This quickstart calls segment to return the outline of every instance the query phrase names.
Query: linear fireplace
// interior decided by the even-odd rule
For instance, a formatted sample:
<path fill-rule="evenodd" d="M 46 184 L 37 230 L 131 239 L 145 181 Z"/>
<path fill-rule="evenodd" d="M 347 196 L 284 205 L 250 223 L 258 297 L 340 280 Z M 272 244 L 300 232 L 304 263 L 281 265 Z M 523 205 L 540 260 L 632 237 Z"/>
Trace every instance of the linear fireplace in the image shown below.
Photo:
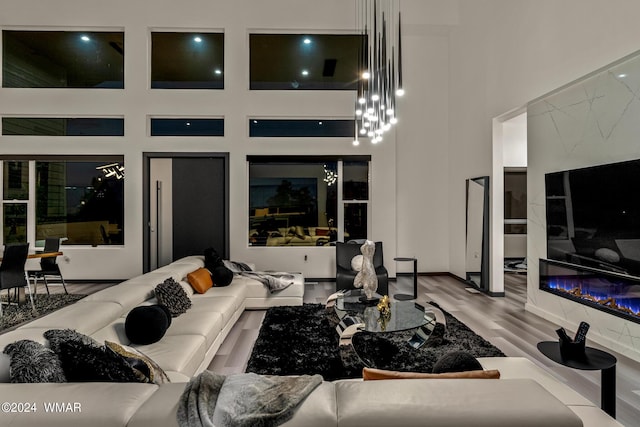
<path fill-rule="evenodd" d="M 640 324 L 640 278 L 553 260 L 540 259 L 540 275 L 539 286 L 541 290 L 569 299 L 635 322 Z"/>

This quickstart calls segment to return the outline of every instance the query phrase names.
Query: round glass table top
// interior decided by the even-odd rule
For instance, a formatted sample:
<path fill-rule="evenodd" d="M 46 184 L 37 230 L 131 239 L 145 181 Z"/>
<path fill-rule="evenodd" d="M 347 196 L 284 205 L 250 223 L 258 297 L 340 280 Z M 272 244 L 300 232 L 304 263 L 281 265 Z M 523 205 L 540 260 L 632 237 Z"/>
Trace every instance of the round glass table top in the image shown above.
<path fill-rule="evenodd" d="M 390 304 L 390 313 L 385 316 L 378 310 L 377 305 L 362 301 L 361 298 L 365 294 L 361 289 L 345 291 L 342 296 L 338 296 L 334 308 L 340 320 L 346 316 L 354 316 L 360 319 L 364 325 L 363 330 L 370 332 L 393 332 L 419 328 L 435 321 L 435 314 L 432 310 L 412 301 L 392 301 Z M 380 299 L 380 294 L 375 296 Z"/>

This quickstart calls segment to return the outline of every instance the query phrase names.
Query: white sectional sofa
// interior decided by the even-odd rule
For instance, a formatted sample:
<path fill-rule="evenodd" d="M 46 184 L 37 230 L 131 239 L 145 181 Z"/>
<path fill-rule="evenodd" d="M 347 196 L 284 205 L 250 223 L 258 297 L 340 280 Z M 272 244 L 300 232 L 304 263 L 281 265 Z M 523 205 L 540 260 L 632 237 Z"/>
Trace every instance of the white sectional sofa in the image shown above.
<path fill-rule="evenodd" d="M 500 380 L 452 379 L 384 380 L 375 381 L 345 380 L 323 383 L 304 400 L 293 417 L 283 426 L 407 426 L 583 426 L 603 427 L 620 425 L 592 403 L 527 359 L 507 357 L 479 359 L 485 369 L 499 369 L 502 375 Z M 0 426 L 116 426 L 120 427 L 175 426 L 178 400 L 188 380 L 206 368 L 242 311 L 248 308 L 264 308 L 276 305 L 302 305 L 304 289 L 303 276 L 298 274 L 295 284 L 277 294 L 271 294 L 260 282 L 237 275 L 229 287 L 209 289 L 205 294 L 192 294 L 192 307 L 173 321 L 165 336 L 157 343 L 136 347 L 156 361 L 167 373 L 172 382 L 160 385 L 133 383 L 68 383 L 8 384 L 8 359 L 0 357 L 0 374 L 4 383 L 0 383 L 0 402 L 36 403 L 38 412 L 0 411 Z M 189 290 L 185 276 L 203 265 L 202 257 L 187 257 L 167 266 L 91 295 L 74 304 L 0 336 L 0 349 L 17 340 L 28 339 L 47 344 L 42 332 L 55 328 L 73 328 L 100 341 L 109 340 L 129 345 L 124 329 L 126 314 L 135 306 L 154 303 L 153 288 L 170 276 Z M 44 411 L 44 403 L 64 403 L 69 411 Z"/>

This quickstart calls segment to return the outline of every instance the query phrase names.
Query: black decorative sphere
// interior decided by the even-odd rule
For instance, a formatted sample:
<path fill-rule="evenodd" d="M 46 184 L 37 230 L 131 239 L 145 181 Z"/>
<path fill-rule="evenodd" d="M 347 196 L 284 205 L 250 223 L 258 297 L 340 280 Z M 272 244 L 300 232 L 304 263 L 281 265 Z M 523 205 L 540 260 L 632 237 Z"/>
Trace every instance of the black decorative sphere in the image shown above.
<path fill-rule="evenodd" d="M 454 351 L 446 354 L 436 361 L 433 367 L 432 373 L 458 372 L 478 370 L 483 370 L 482 366 L 475 357 L 468 353 L 463 351 Z"/>
<path fill-rule="evenodd" d="M 134 344 L 146 345 L 154 343 L 160 340 L 165 334 L 171 322 L 171 316 L 166 307 L 159 305 L 152 305 L 148 306 L 139 306 L 132 309 L 128 314 L 125 321 L 125 332 L 130 341 Z"/>

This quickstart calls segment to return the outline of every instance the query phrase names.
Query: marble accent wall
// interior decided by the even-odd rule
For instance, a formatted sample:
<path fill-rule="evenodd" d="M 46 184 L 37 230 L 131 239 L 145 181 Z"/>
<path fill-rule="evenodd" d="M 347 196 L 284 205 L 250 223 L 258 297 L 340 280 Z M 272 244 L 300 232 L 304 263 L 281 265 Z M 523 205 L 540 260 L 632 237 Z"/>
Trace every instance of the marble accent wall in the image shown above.
<path fill-rule="evenodd" d="M 620 352 L 636 360 L 640 360 L 640 325 L 577 303 L 539 290 L 539 258 L 546 258 L 545 173 L 578 168 L 640 158 L 640 53 L 636 53 L 529 103 L 528 108 L 528 237 L 527 249 L 529 267 L 528 282 L 528 298 L 526 309 L 557 323 L 573 332 L 581 320 L 591 323 L 588 339 Z"/>

